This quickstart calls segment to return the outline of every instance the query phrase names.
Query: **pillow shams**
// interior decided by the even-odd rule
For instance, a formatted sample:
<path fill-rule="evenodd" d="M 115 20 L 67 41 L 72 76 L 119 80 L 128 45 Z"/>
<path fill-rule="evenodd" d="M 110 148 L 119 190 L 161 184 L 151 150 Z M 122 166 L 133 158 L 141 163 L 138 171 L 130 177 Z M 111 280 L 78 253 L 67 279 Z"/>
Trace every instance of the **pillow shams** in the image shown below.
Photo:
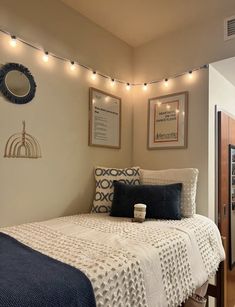
<path fill-rule="evenodd" d="M 92 212 L 99 213 L 109 213 L 111 206 L 113 198 L 113 181 L 115 180 L 120 181 L 124 183 L 135 185 L 140 184 L 140 167 L 133 167 L 121 169 L 114 168 L 100 167 L 95 168 L 95 174 L 96 188 L 95 197 L 93 203 Z"/>
<path fill-rule="evenodd" d="M 142 203 L 147 205 L 146 214 L 146 218 L 167 219 L 174 219 L 178 220 L 181 219 L 180 205 L 182 184 L 180 183 L 173 184 L 167 185 L 130 185 L 124 184 L 120 182 L 114 181 L 114 196 L 111 209 L 110 215 L 118 217 L 134 217 L 134 205 L 137 203 Z"/>

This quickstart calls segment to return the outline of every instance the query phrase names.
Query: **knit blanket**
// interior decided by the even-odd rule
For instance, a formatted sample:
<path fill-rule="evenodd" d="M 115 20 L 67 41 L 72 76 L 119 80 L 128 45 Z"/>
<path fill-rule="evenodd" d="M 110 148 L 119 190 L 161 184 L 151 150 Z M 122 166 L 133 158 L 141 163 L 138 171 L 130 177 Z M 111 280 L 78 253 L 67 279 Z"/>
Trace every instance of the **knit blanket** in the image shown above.
<path fill-rule="evenodd" d="M 6 234 L 0 233 L 0 306 L 3 307 L 56 307 L 95 307 L 96 304 L 92 287 L 88 278 L 79 270 L 44 255 L 24 245 Z"/>
<path fill-rule="evenodd" d="M 219 232 L 215 224 L 210 219 L 196 214 L 193 218 L 185 218 L 179 221 L 169 221 L 149 220 L 142 223 L 133 223 L 129 218 L 116 218 L 103 214 L 84 214 L 60 218 L 42 222 L 27 224 L 1 229 L 1 231 L 13 237 L 24 244 L 44 254 L 81 270 L 91 280 L 96 300 L 97 306 L 110 307 L 116 306 L 129 307 L 166 307 L 180 306 L 193 292 L 215 274 L 219 264 L 225 257 Z"/>

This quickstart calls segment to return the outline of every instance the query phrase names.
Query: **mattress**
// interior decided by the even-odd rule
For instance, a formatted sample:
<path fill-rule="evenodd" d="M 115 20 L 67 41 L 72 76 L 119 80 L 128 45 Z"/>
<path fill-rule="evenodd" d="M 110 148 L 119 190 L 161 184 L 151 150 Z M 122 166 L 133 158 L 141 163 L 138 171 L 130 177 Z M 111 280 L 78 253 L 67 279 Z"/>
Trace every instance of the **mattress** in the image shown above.
<path fill-rule="evenodd" d="M 0 231 L 9 235 L 24 244 L 48 256 L 79 269 L 90 279 L 94 292 L 97 306 L 144 307 L 163 307 L 167 306 L 171 307 L 178 306 L 183 302 L 199 287 L 215 274 L 220 262 L 225 258 L 224 250 L 222 244 L 220 234 L 215 224 L 210 219 L 196 214 L 193 218 L 184 218 L 179 221 L 148 220 L 143 223 L 133 223 L 131 219 L 111 217 L 105 214 L 93 214 L 84 214 L 54 219 L 48 221 L 26 224 L 0 229 Z"/>

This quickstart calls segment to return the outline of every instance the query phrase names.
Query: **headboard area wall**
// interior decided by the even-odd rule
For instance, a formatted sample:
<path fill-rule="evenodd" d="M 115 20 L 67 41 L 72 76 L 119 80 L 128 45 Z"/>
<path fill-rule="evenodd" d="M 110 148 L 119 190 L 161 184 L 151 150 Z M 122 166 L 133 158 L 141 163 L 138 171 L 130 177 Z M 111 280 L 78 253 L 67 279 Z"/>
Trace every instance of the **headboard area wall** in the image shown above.
<path fill-rule="evenodd" d="M 94 165 L 100 165 L 116 167 L 125 167 L 131 165 L 132 143 L 132 115 L 131 94 L 123 86 L 117 85 L 112 88 L 107 80 L 98 78 L 94 81 L 90 78 L 90 72 L 79 67 L 75 71 L 71 71 L 68 64 L 50 57 L 46 64 L 42 59 L 42 52 L 33 49 L 19 42 L 15 48 L 9 45 L 9 36 L 1 33 L 0 38 L 0 61 L 2 65 L 11 62 L 22 64 L 29 69 L 33 76 L 37 85 L 35 97 L 31 102 L 22 105 L 10 103 L 1 93 L 0 95 L 0 227 L 81 212 L 88 212 L 91 208 L 94 189 L 93 170 Z M 58 1 L 54 0 L 34 2 L 26 0 L 18 1 L 6 1 L 2 0 L 0 6 L 0 26 L 19 37 L 35 43 L 40 43 L 50 51 L 73 60 L 81 62 L 117 78 L 130 80 L 131 64 L 131 48 L 105 31 L 74 12 Z M 121 149 L 111 149 L 88 146 L 88 129 L 89 87 L 94 87 L 122 98 L 122 136 Z M 26 123 L 26 130 L 35 137 L 40 143 L 42 158 L 36 159 L 4 158 L 4 148 L 9 137 L 16 132 L 21 132 L 23 119 Z M 61 14 L 63 14 L 63 22 L 61 23 Z"/>
<path fill-rule="evenodd" d="M 37 46 L 37 50 L 18 41 L 15 47 L 9 44 L 10 36 L 0 32 L 0 64 L 17 63 L 27 68 L 34 78 L 36 86 L 35 96 L 26 104 L 15 104 L 9 101 L 0 93 L 0 227 L 5 226 L 83 212 L 87 212 L 91 209 L 94 190 L 93 170 L 95 166 L 123 168 L 130 166 L 139 166 L 144 169 L 193 168 L 199 169 L 199 177 L 197 193 L 197 213 L 207 215 L 214 220 L 215 190 L 214 162 L 210 155 L 215 153 L 212 138 L 214 138 L 214 101 L 209 103 L 210 89 L 208 64 L 218 60 L 234 56 L 234 40 L 224 41 L 223 30 L 223 21 L 227 14 L 224 10 L 217 16 L 209 18 L 203 23 L 199 20 L 195 24 L 159 37 L 143 45 L 132 47 L 78 13 L 58 0 L 42 0 L 38 1 L 26 0 L 0 0 L 0 29 Z M 94 88 L 93 93 L 100 93 L 103 98 L 102 103 L 116 101 L 115 109 L 109 113 L 121 114 L 121 146 L 119 146 L 119 134 L 115 132 L 109 134 L 109 145 L 114 148 L 88 146 L 88 133 L 95 130 L 92 125 L 88 126 L 89 106 L 89 87 Z M 169 97 L 179 98 L 179 107 L 175 108 L 175 114 L 180 114 L 180 126 L 179 135 L 173 130 L 180 148 L 155 148 L 161 146 L 151 136 L 156 132 L 153 124 L 148 138 L 148 129 L 153 121 L 154 107 L 148 112 L 148 99 L 155 101 L 162 96 L 173 106 L 177 105 L 177 100 L 169 101 Z M 34 155 L 39 159 L 19 158 L 4 158 L 6 141 L 16 133 L 24 138 L 24 128 L 40 144 L 40 154 Z M 112 78 L 140 85 L 126 91 L 126 84 L 116 83 L 111 87 Z M 70 68 L 73 61 L 80 63 L 91 68 L 90 71 L 78 65 L 73 72 Z M 108 79 L 96 75 L 95 81 L 91 78 L 93 70 L 105 74 Z M 43 61 L 44 52 L 49 52 L 48 62 Z M 53 53 L 68 60 L 63 61 L 51 56 Z M 120 121 L 111 121 L 114 127 L 120 127 Z M 95 142 L 91 132 L 90 144 L 101 145 Z M 90 109 L 94 111 L 93 104 L 93 97 L 90 101 Z M 91 111 L 91 119 L 95 118 L 95 112 Z M 228 13 L 232 14 L 230 8 L 226 6 Z M 186 113 L 188 121 L 183 119 Z M 160 81 L 149 84 L 156 79 Z M 165 108 L 171 107 L 165 103 Z M 173 118 L 173 123 L 179 123 Z M 12 156 L 10 147 L 8 153 Z M 19 152 L 25 156 L 32 156 Z"/>

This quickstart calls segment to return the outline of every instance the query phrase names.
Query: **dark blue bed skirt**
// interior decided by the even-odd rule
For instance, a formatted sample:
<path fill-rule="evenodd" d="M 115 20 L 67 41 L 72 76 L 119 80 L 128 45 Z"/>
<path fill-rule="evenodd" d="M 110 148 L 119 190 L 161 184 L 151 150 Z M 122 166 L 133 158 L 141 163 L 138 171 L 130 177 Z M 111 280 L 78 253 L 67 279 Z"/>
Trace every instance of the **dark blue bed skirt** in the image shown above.
<path fill-rule="evenodd" d="M 0 233 L 0 306 L 3 307 L 88 307 L 96 307 L 93 289 L 90 281 L 83 272 L 68 265 L 44 255 L 24 245 L 6 234 Z"/>

